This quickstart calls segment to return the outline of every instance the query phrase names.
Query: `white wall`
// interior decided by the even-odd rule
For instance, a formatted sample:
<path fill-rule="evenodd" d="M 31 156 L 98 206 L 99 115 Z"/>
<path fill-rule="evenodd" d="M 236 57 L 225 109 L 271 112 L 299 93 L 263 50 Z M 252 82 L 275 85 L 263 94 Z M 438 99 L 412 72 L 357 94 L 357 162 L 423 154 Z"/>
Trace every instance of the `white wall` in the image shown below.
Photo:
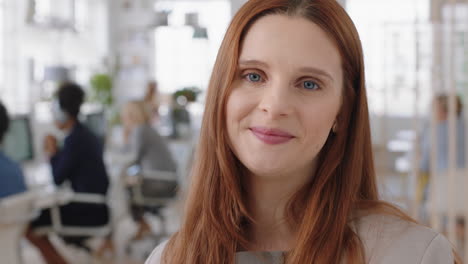
<path fill-rule="evenodd" d="M 247 0 L 231 0 L 231 12 L 233 16 L 237 11 L 238 11 L 241 6 L 247 2 Z"/>
<path fill-rule="evenodd" d="M 243 4 L 247 2 L 247 0 L 231 0 L 231 5 L 232 9 L 231 9 L 233 16 Z M 346 5 L 346 1 L 348 0 L 337 0 L 341 5 L 345 7 Z"/>
<path fill-rule="evenodd" d="M 38 87 L 32 83 L 29 61 L 32 59 L 44 65 L 60 64 L 68 66 L 74 66 L 91 71 L 100 67 L 103 58 L 107 56 L 108 52 L 107 22 L 106 9 L 106 0 L 83 0 L 87 2 L 88 24 L 84 30 L 77 33 L 66 30 L 61 31 L 43 26 L 31 26 L 26 23 L 26 13 L 28 5 L 28 0 L 4 1 L 6 30 L 3 37 L 5 45 L 3 51 L 5 58 L 2 62 L 5 79 L 2 84 L 1 94 L 5 99 L 12 112 L 27 112 L 34 110 L 30 108 L 38 99 Z M 85 86 L 89 83 L 80 83 Z"/>
<path fill-rule="evenodd" d="M 28 0 L 2 1 L 5 16 L 2 20 L 5 24 L 5 31 L 2 36 L 4 45 L 3 49 L 4 59 L 0 61 L 5 78 L 0 84 L 0 98 L 6 103 L 11 114 L 26 113 L 31 113 L 34 132 L 35 153 L 40 161 L 42 157 L 42 139 L 45 134 L 55 131 L 50 120 L 40 118 L 40 108 L 39 99 L 40 83 L 34 83 L 33 77 L 31 73 L 30 60 L 33 59 L 47 65 L 60 64 L 88 69 L 90 73 L 94 70 L 99 68 L 102 63 L 103 58 L 107 56 L 109 43 L 107 24 L 108 17 L 106 10 L 108 1 L 115 0 L 85 0 L 89 5 L 86 9 L 89 18 L 87 26 L 81 32 L 60 31 L 42 26 L 34 26 L 26 24 L 26 15 Z M 51 114 L 47 105 L 42 108 L 44 115 Z M 39 73 L 36 81 L 42 80 L 43 74 Z M 86 79 L 82 85 L 87 86 L 89 81 Z"/>

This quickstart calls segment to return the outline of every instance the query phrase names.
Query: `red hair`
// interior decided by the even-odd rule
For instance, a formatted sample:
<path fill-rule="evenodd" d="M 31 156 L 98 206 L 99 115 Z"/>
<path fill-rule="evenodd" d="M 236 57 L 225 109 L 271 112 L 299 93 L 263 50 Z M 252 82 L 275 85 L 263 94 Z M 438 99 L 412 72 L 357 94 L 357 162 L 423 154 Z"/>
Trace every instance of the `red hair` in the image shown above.
<path fill-rule="evenodd" d="M 347 263 L 364 263 L 363 246 L 358 236 L 349 225 L 358 212 L 388 212 L 412 220 L 397 209 L 379 200 L 377 191 L 373 160 L 365 85 L 363 55 L 360 41 L 356 28 L 344 9 L 334 0 L 250 0 L 240 9 L 231 22 L 219 51 L 208 88 L 205 110 L 199 143 L 192 173 L 192 183 L 188 196 L 184 218 L 179 232 L 174 234 L 164 250 L 163 263 L 178 264 L 207 264 L 234 263 L 236 250 L 250 247 L 246 235 L 246 227 L 253 221 L 247 209 L 246 193 L 242 183 L 242 177 L 247 170 L 230 149 L 226 126 L 226 105 L 238 67 L 238 59 L 243 38 L 253 23 L 261 17 L 272 14 L 302 17 L 318 25 L 334 42 L 341 55 L 344 81 L 342 106 L 338 118 L 338 131 L 330 135 L 320 153 L 317 172 L 310 179 L 290 200 L 287 207 L 287 221 L 298 236 L 286 259 L 286 263 L 339 263 L 343 257 L 348 259 Z"/>

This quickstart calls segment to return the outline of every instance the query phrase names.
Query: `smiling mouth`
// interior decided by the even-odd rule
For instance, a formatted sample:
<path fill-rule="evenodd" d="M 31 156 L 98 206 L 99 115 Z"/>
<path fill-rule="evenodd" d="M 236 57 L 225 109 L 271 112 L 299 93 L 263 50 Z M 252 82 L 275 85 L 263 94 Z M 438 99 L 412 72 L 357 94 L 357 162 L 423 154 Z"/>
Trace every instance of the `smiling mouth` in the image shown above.
<path fill-rule="evenodd" d="M 258 139 L 267 144 L 271 145 L 282 144 L 287 142 L 295 138 L 294 136 L 284 131 L 278 129 L 274 129 L 261 127 L 250 127 L 249 129 Z"/>

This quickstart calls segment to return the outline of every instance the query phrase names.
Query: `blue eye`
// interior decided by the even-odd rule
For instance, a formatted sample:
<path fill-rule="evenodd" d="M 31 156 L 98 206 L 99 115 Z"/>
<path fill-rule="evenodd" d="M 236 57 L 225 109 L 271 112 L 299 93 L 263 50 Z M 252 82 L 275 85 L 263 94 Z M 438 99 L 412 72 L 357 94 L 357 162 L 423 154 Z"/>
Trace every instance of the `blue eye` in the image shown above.
<path fill-rule="evenodd" d="M 311 90 L 315 90 L 319 88 L 318 84 L 314 83 L 316 82 L 310 81 L 304 81 L 303 83 L 303 87 L 306 89 Z"/>
<path fill-rule="evenodd" d="M 261 76 L 258 74 L 254 73 L 251 73 L 247 74 L 247 77 L 249 81 L 254 82 L 259 82 L 261 80 Z"/>

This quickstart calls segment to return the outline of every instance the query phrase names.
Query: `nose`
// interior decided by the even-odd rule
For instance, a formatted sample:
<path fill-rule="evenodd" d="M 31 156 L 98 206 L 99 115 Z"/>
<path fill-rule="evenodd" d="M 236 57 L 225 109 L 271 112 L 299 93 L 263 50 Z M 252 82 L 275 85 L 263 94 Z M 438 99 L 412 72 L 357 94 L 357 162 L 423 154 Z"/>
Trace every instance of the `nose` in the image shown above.
<path fill-rule="evenodd" d="M 260 101 L 258 106 L 259 110 L 268 115 L 270 118 L 275 119 L 283 117 L 290 115 L 293 110 L 293 104 L 290 92 L 288 88 L 289 87 L 287 83 L 282 83 L 279 81 L 263 88 Z"/>

